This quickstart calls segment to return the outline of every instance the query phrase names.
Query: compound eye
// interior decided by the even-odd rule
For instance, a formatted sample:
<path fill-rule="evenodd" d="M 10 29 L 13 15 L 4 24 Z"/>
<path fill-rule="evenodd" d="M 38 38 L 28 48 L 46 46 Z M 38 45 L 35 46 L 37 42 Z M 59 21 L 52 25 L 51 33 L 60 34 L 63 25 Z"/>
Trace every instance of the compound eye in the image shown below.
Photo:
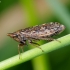
<path fill-rule="evenodd" d="M 16 36 L 17 37 L 18 37 L 17 33 Z"/>
<path fill-rule="evenodd" d="M 57 35 L 58 32 L 59 31 L 55 32 Z"/>

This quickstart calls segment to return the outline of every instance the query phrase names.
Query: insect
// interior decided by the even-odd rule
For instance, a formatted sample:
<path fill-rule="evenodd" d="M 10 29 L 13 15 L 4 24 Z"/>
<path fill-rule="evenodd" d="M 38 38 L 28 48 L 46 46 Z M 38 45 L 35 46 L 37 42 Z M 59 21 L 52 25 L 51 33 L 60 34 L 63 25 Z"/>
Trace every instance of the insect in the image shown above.
<path fill-rule="evenodd" d="M 64 31 L 65 27 L 65 26 L 57 22 L 48 22 L 50 23 L 46 23 L 44 24 L 38 25 L 31 27 L 30 27 L 23 29 L 17 31 L 12 33 L 8 33 L 8 37 L 9 36 L 18 42 L 19 42 L 18 49 L 19 54 L 20 56 L 20 47 L 23 48 L 22 46 L 27 45 L 26 42 L 27 40 L 29 44 L 31 44 L 40 45 L 34 41 L 42 40 L 46 40 L 50 41 L 53 40 L 57 40 L 52 38 L 52 37 L 59 34 L 63 31 Z M 42 52 L 44 51 L 39 47 L 37 48 L 39 48 L 43 51 Z M 23 51 L 23 50 L 22 49 L 22 51 Z M 20 58 L 21 57 L 19 57 L 19 58 Z"/>

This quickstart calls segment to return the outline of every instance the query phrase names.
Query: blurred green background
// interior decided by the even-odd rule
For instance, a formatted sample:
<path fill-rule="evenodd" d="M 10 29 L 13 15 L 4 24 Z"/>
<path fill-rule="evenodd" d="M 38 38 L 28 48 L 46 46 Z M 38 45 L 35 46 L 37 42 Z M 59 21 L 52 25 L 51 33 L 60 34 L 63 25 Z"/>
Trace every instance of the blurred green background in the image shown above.
<path fill-rule="evenodd" d="M 55 37 L 58 38 L 70 33 L 70 1 L 68 0 L 0 0 L 0 61 L 2 61 L 6 59 L 14 56 L 18 54 L 18 47 L 17 49 L 18 43 L 12 39 L 8 37 L 7 38 L 7 33 L 13 32 L 18 30 L 20 29 L 24 29 L 24 28 L 36 25 L 45 23 L 50 22 L 60 22 L 60 23 L 65 25 L 66 27 L 65 31 L 59 35 Z M 70 70 L 70 45 L 65 47 L 43 55 L 26 62 L 21 64 L 8 69 L 6 70 Z M 36 47 L 26 46 L 24 47 L 24 51 L 26 51 L 30 49 L 34 48 Z M 38 42 L 41 44 L 47 43 L 44 41 L 40 41 L 42 42 Z"/>

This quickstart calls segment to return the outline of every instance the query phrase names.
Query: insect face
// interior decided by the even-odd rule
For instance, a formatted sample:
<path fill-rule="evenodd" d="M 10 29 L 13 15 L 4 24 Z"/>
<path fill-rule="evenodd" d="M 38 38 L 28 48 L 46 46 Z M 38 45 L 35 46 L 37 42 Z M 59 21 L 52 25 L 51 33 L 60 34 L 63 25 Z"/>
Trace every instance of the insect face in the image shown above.
<path fill-rule="evenodd" d="M 8 33 L 8 37 L 9 36 L 15 40 L 19 42 L 20 42 L 18 36 L 18 34 L 14 33 Z"/>

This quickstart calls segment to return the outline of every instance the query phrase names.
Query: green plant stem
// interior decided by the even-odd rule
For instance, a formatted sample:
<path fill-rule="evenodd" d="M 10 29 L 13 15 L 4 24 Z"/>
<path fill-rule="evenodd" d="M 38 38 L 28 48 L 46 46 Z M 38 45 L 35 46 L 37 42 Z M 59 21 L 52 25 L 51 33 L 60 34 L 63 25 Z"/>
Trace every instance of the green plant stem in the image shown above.
<path fill-rule="evenodd" d="M 57 41 L 53 41 L 40 46 L 44 50 L 44 52 L 41 51 L 41 49 L 38 48 L 35 48 L 28 51 L 27 51 L 21 54 L 21 58 L 19 59 L 19 55 L 16 55 L 16 56 L 12 57 L 1 62 L 0 62 L 0 70 L 3 70 L 27 61 L 32 59 L 38 56 L 39 56 L 46 53 L 48 53 L 57 49 L 70 45 L 70 34 L 67 35 L 60 38 L 56 40 L 59 40 L 60 42 Z M 61 42 L 61 43 L 60 43 Z"/>

